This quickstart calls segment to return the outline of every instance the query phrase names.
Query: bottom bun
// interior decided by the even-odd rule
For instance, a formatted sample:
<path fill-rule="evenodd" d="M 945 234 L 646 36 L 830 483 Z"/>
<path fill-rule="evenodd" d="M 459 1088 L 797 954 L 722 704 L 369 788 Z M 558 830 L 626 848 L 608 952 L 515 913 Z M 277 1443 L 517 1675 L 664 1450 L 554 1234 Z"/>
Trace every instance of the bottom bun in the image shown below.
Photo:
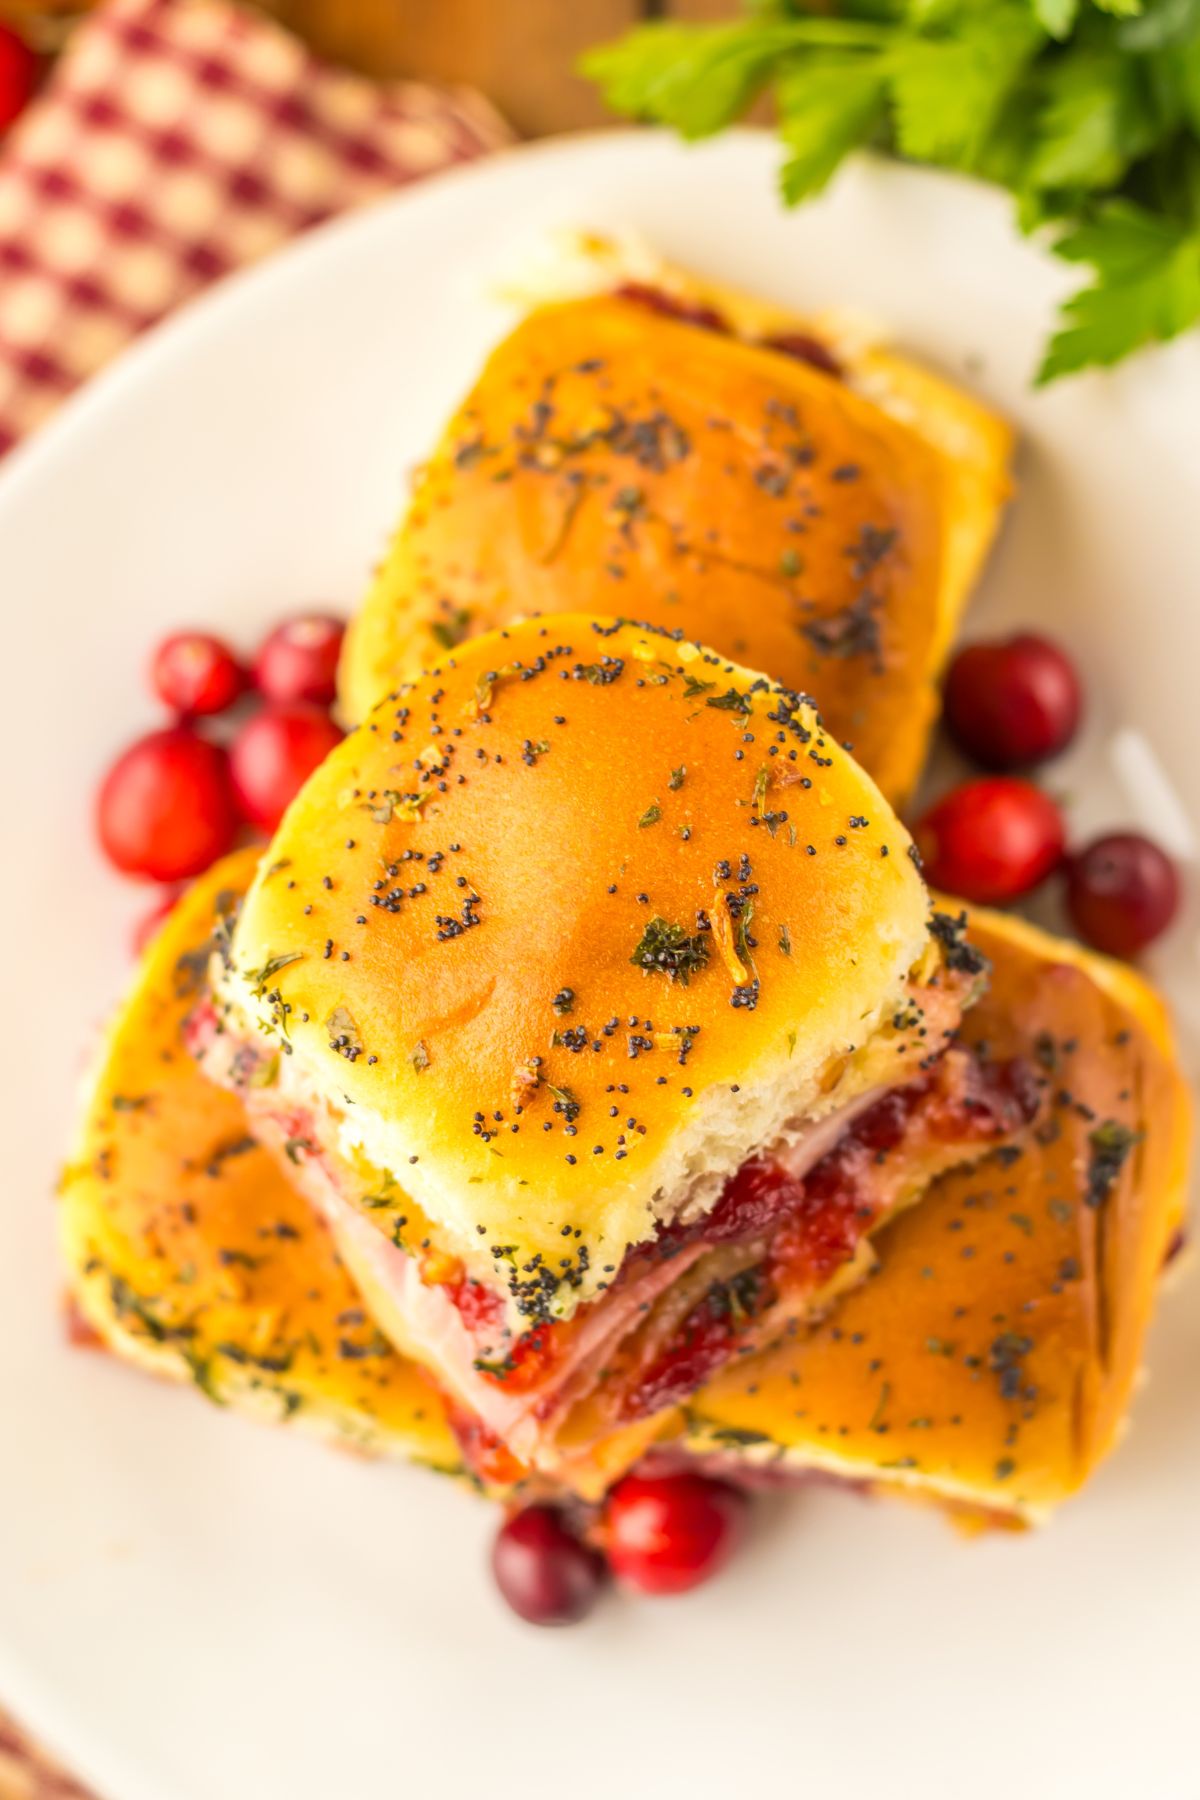
<path fill-rule="evenodd" d="M 446 1471 L 459 1468 L 460 1456 L 438 1393 L 418 1366 L 402 1359 L 379 1333 L 345 1271 L 325 1227 L 249 1135 L 240 1102 L 207 1082 L 183 1045 L 182 1026 L 204 983 L 216 917 L 239 899 L 255 870 L 257 851 L 226 858 L 186 893 L 158 933 L 109 1029 L 92 1077 L 74 1156 L 62 1180 L 59 1225 L 74 1305 L 102 1344 L 153 1373 L 193 1383 L 210 1399 L 266 1420 L 286 1421 L 363 1452 L 406 1456 Z"/>
<path fill-rule="evenodd" d="M 1165 1262 L 1180 1240 L 1190 1138 L 1190 1109 L 1163 1005 L 1135 972 L 1005 916 L 974 910 L 970 936 L 994 962 L 991 990 L 965 1022 L 964 1037 L 987 1040 L 996 1055 L 1026 1054 L 1036 1068 L 1044 1097 L 1039 1116 L 1011 1149 L 936 1181 L 921 1204 L 880 1235 L 877 1271 L 812 1333 L 718 1379 L 694 1399 L 684 1423 L 681 1446 L 732 1469 L 818 1472 L 868 1486 L 929 1496 L 977 1512 L 1034 1523 L 1079 1489 L 1120 1435 Z"/>

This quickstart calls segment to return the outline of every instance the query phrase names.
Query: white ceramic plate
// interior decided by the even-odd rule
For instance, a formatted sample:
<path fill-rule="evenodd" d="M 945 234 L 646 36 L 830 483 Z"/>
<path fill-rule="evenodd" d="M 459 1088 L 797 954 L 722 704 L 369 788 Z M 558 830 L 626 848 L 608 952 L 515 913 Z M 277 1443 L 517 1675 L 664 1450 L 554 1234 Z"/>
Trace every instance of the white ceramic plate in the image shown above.
<path fill-rule="evenodd" d="M 136 901 L 103 871 L 89 837 L 89 800 L 112 748 L 152 720 L 141 677 L 148 646 L 168 626 L 206 621 L 246 642 L 283 610 L 319 599 L 351 605 L 396 513 L 410 468 L 504 323 L 486 288 L 520 241 L 562 222 L 636 228 L 676 260 L 801 305 L 853 302 L 889 322 L 897 338 L 974 381 L 1023 427 L 1022 490 L 971 625 L 1037 621 L 1077 648 L 1094 702 L 1085 741 L 1061 775 L 1082 827 L 1140 819 L 1191 856 L 1200 801 L 1196 529 L 1200 508 L 1200 347 L 1193 341 L 1036 396 L 1027 383 L 1064 274 L 1013 233 L 1002 198 L 945 177 L 859 162 L 820 203 L 786 216 L 774 201 L 771 147 L 746 135 L 697 151 L 632 133 L 523 149 L 326 230 L 187 312 L 120 363 L 9 465 L 0 484 L 0 556 L 10 657 L 0 721 L 4 793 L 4 1093 L 9 1157 L 0 1232 L 0 1694 L 113 1800 L 370 1800 L 370 1796 L 687 1795 L 808 1792 L 852 1800 L 1006 1799 L 1195 1800 L 1196 1619 L 1200 1614 L 1200 1313 L 1186 1280 L 1163 1311 L 1132 1436 L 1088 1492 L 1041 1537 L 962 1543 L 932 1514 L 815 1491 L 774 1504 L 737 1568 L 713 1588 L 674 1603 L 613 1604 L 576 1633 L 536 1635 L 503 1613 L 482 1570 L 490 1513 L 451 1485 L 408 1469 L 365 1466 L 229 1417 L 62 1343 L 49 1198 L 87 1038 L 126 975 L 125 936 Z M 1159 968 L 1194 1018 L 1198 993 L 1194 911 Z"/>

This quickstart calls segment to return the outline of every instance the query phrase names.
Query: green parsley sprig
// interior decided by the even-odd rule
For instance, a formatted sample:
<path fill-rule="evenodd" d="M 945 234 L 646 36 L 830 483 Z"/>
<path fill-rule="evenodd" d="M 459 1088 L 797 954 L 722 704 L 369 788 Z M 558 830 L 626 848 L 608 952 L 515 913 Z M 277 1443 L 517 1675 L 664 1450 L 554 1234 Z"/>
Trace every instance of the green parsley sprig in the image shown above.
<path fill-rule="evenodd" d="M 1200 0 L 847 0 L 833 13 L 808 11 L 801 0 L 746 0 L 747 17 L 718 25 L 651 22 L 588 54 L 582 65 L 617 112 L 669 126 L 691 141 L 719 133 L 767 92 L 773 99 L 782 149 L 781 190 L 788 205 L 820 192 L 849 151 L 864 145 L 980 176 L 1012 191 L 1023 230 L 1045 229 L 1055 254 L 1091 270 L 1091 279 L 1067 300 L 1037 377 L 1043 383 L 1090 365 L 1111 365 L 1146 344 L 1171 338 L 1200 322 Z"/>

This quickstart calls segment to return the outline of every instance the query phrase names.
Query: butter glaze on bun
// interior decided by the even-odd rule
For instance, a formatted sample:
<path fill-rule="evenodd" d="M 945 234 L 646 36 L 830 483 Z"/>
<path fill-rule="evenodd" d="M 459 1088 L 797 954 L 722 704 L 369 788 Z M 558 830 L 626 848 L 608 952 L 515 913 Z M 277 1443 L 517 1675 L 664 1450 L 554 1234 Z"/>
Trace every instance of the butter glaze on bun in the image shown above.
<path fill-rule="evenodd" d="M 1165 1263 L 1184 1213 L 1191 1134 L 1190 1104 L 1162 1001 L 1136 972 L 1007 916 L 973 909 L 971 938 L 993 961 L 992 987 L 963 1024 L 965 1039 L 986 1038 L 994 1053 L 1032 1056 L 1044 1090 L 1041 1111 L 1014 1153 L 939 1178 L 919 1205 L 879 1235 L 877 1270 L 812 1334 L 719 1378 L 692 1399 L 685 1440 L 693 1454 L 831 1473 L 856 1482 L 927 1496 L 1034 1523 L 1078 1489 L 1120 1435 Z"/>
<path fill-rule="evenodd" d="M 443 1469 L 457 1469 L 460 1459 L 439 1395 L 422 1371 L 390 1348 L 363 1307 L 325 1228 L 268 1154 L 253 1143 L 239 1100 L 206 1081 L 184 1044 L 184 1022 L 201 993 L 217 920 L 243 893 L 259 858 L 249 849 L 216 865 L 183 896 L 142 959 L 126 1000 L 113 1018 L 94 1071 L 74 1153 L 63 1180 L 58 1223 L 73 1298 L 90 1328 L 109 1349 L 150 1372 L 197 1385 L 209 1398 L 265 1420 L 285 1422 L 364 1452 L 409 1457 Z"/>
<path fill-rule="evenodd" d="M 534 612 L 615 611 L 677 629 L 817 697 L 830 728 L 897 801 L 914 785 L 936 709 L 935 677 L 994 530 L 1007 489 L 1008 428 L 929 372 L 864 351 L 841 379 L 775 349 L 689 324 L 610 292 L 536 310 L 497 348 L 422 472 L 412 502 L 346 644 L 340 680 L 344 711 L 360 719 L 378 694 L 466 637 Z M 785 316 L 744 305 L 734 324 L 784 331 Z"/>
<path fill-rule="evenodd" d="M 283 1096 L 320 1114 L 317 1136 L 362 1159 L 374 1222 L 391 1235 L 409 1195 L 445 1249 L 489 1281 L 536 1256 L 563 1271 L 562 1313 L 604 1288 L 628 1246 L 652 1236 L 660 1219 L 711 1204 L 728 1172 L 797 1123 L 832 1112 L 859 1093 L 918 1073 L 921 1057 L 943 1046 L 933 1016 L 957 1013 L 907 835 L 871 780 L 823 731 L 811 706 L 752 672 L 662 631 L 580 615 L 523 623 L 462 645 L 413 684 L 382 702 L 310 780 L 287 815 L 243 906 L 218 992 L 229 1030 L 276 1043 Z"/>

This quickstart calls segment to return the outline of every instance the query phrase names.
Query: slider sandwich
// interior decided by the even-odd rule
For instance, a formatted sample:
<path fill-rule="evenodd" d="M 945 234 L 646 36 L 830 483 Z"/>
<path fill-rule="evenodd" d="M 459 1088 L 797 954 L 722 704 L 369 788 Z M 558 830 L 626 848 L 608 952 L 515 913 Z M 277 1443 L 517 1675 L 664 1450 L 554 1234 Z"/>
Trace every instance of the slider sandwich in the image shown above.
<path fill-rule="evenodd" d="M 1004 915 L 971 911 L 971 936 L 993 963 L 989 993 L 963 1023 L 962 1038 L 1001 1056 L 1025 1055 L 1037 1070 L 1038 1114 L 1017 1138 L 978 1167 L 941 1175 L 918 1207 L 882 1234 L 876 1271 L 813 1332 L 755 1363 L 727 1371 L 695 1398 L 686 1416 L 680 1448 L 743 1473 L 750 1469 L 823 1473 L 880 1491 L 925 1497 L 983 1520 L 1036 1524 L 1081 1486 L 1121 1435 L 1164 1269 L 1182 1243 L 1191 1132 L 1190 1104 L 1161 999 L 1135 971 Z"/>
<path fill-rule="evenodd" d="M 947 1167 L 974 1158 L 1019 1127 L 1037 1102 L 1028 1062 L 954 1041 L 962 1012 L 980 993 L 987 965 L 951 916 L 932 909 L 906 835 L 884 798 L 801 696 L 666 631 L 579 615 L 524 622 L 461 646 L 381 702 L 309 781 L 265 854 L 190 1030 L 208 1075 L 236 1093 L 255 1133 L 326 1220 L 375 1317 L 397 1348 L 428 1366 L 476 1448 L 497 1447 L 522 1466 L 551 1472 L 624 1430 L 629 1447 L 656 1436 L 662 1417 L 728 1362 L 792 1333 L 871 1267 L 870 1235 Z"/>
<path fill-rule="evenodd" d="M 359 720 L 380 695 L 469 637 L 533 612 L 618 612 L 683 632 L 818 699 L 833 739 L 854 742 L 856 757 L 897 804 L 914 786 L 935 715 L 937 675 L 997 527 L 1009 486 L 1010 430 L 980 403 L 909 359 L 862 342 L 832 322 L 802 320 L 761 302 L 710 287 L 639 254 L 590 239 L 544 286 L 533 310 L 496 349 L 424 467 L 394 541 L 347 640 L 340 680 L 344 713 Z"/>
<path fill-rule="evenodd" d="M 88 1330 L 113 1352 L 152 1373 L 196 1385 L 209 1399 L 264 1420 L 285 1422 L 366 1454 L 404 1456 L 443 1470 L 458 1468 L 460 1457 L 437 1390 L 421 1369 L 401 1358 L 377 1329 L 340 1260 L 328 1228 L 251 1134 L 242 1103 L 205 1079 L 185 1043 L 185 1024 L 203 992 L 215 937 L 252 878 L 259 852 L 247 849 L 224 860 L 189 889 L 148 947 L 127 997 L 109 1026 L 90 1080 L 79 1133 L 61 1187 L 57 1224 L 74 1304 Z"/>

